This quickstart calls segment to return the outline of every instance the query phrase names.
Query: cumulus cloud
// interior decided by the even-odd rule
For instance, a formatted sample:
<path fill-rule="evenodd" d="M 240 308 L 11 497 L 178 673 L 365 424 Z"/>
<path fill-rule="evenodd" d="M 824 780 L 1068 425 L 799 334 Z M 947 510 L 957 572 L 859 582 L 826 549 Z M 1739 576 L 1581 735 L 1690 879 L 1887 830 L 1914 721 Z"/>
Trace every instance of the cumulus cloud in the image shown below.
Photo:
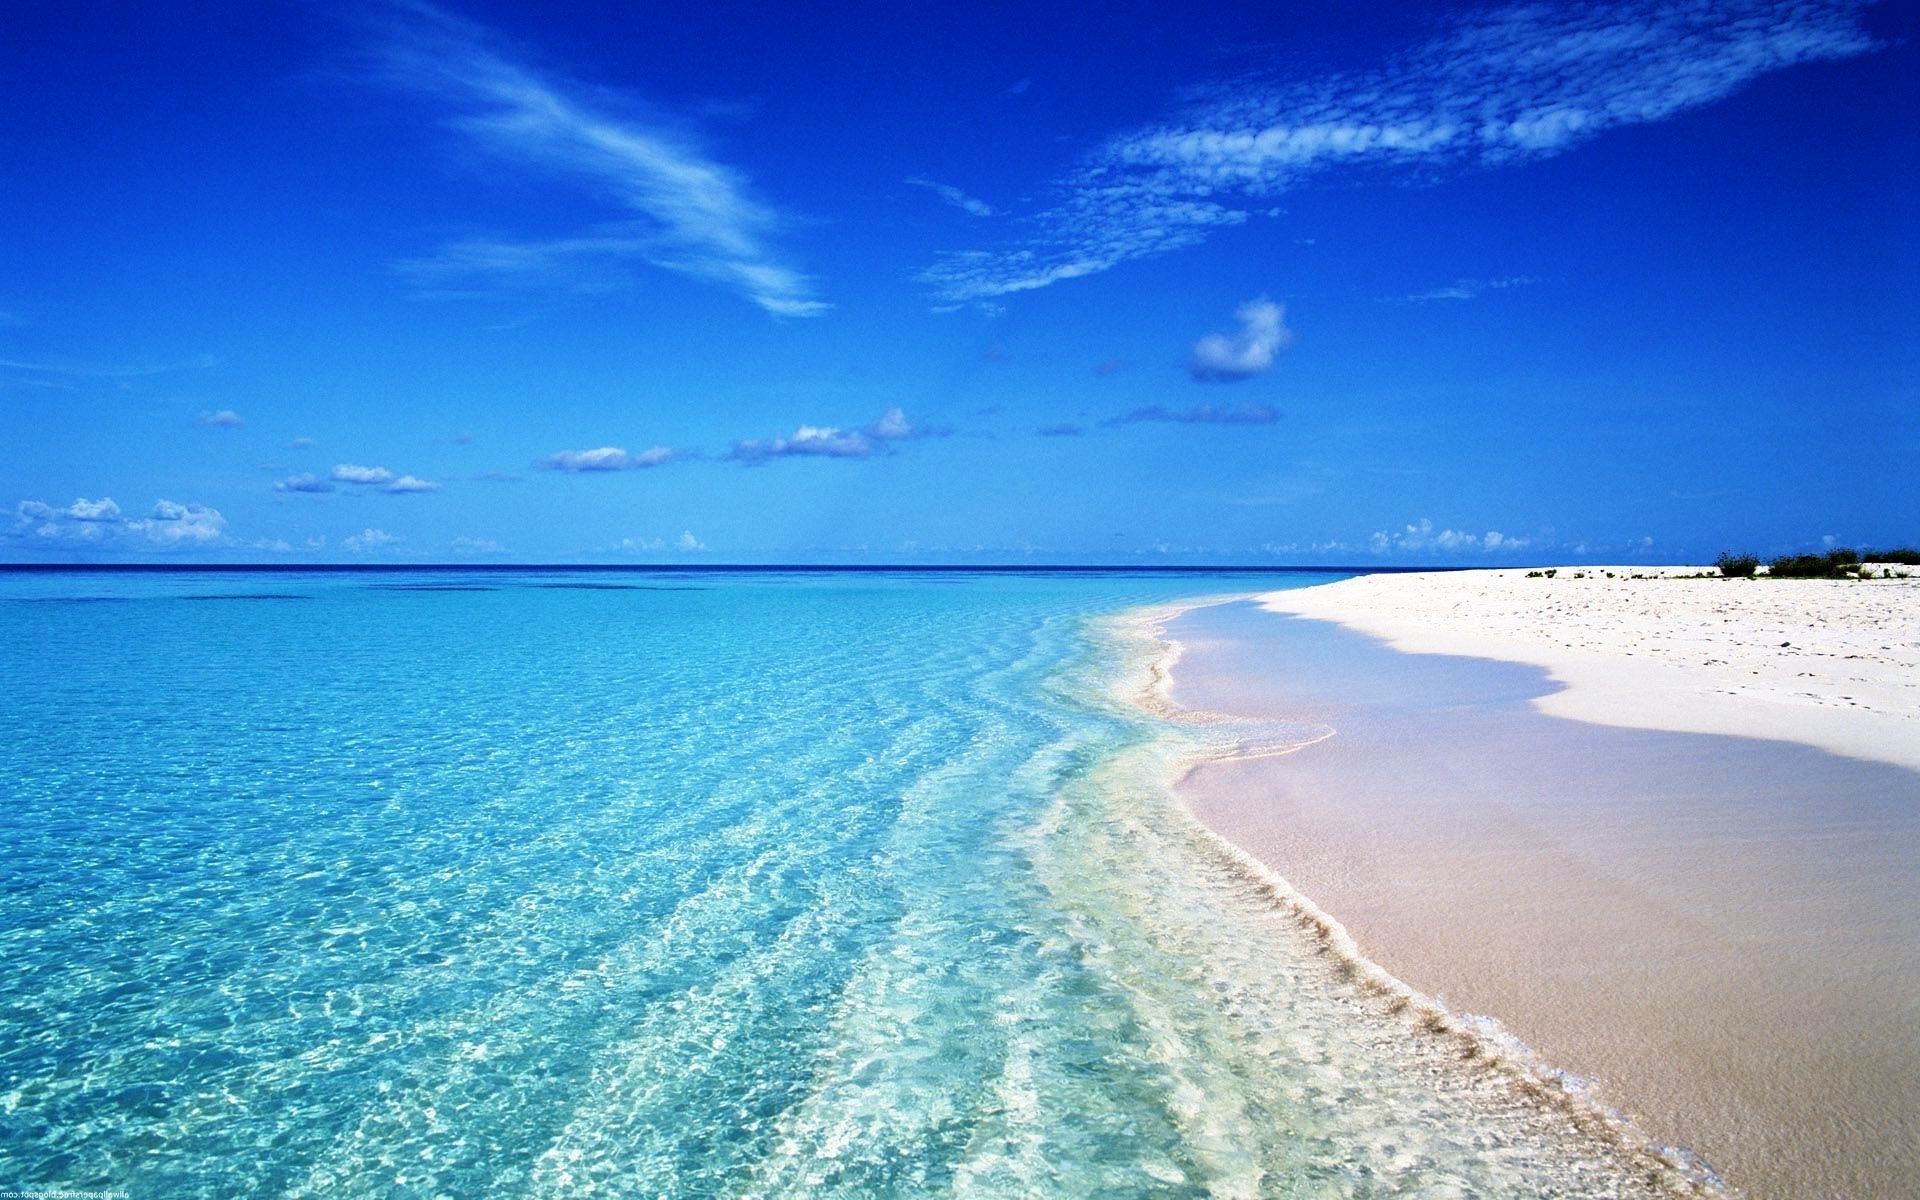
<path fill-rule="evenodd" d="M 384 486 L 381 490 L 388 493 L 399 494 L 421 493 L 439 491 L 441 485 L 435 482 L 420 479 L 411 475 L 403 475 Z"/>
<path fill-rule="evenodd" d="M 683 531 L 678 537 L 671 539 L 657 537 L 647 538 L 625 538 L 614 548 L 621 552 L 631 554 L 657 553 L 668 550 L 686 553 L 704 551 L 708 548 L 692 531 Z"/>
<path fill-rule="evenodd" d="M 596 472 L 651 468 L 665 464 L 677 456 L 675 451 L 668 447 L 658 445 L 632 455 L 619 446 L 605 446 L 587 450 L 570 450 L 557 452 L 540 461 L 540 465 L 549 469 L 570 472 Z"/>
<path fill-rule="evenodd" d="M 162 500 L 157 502 L 150 516 L 144 520 L 127 522 L 128 530 L 144 535 L 149 541 L 163 545 L 200 544 L 219 540 L 225 533 L 227 522 L 218 511 L 200 504 L 180 504 Z"/>
<path fill-rule="evenodd" d="M 103 498 L 97 501 L 90 501 L 78 497 L 64 512 L 66 516 L 79 521 L 113 521 L 120 518 L 120 507 L 110 498 Z"/>
<path fill-rule="evenodd" d="M 1106 421 L 1108 426 L 1121 426 L 1140 423 L 1163 423 L 1229 425 L 1264 425 L 1278 422 L 1278 411 L 1266 404 L 1250 403 L 1232 406 L 1219 406 L 1205 404 L 1183 409 L 1171 409 L 1161 406 L 1149 406 L 1135 409 Z"/>
<path fill-rule="evenodd" d="M 801 457 L 865 458 L 888 443 L 924 436 L 937 436 L 937 431 L 914 426 L 899 407 L 892 407 L 874 422 L 861 430 L 843 430 L 838 427 L 802 425 L 790 436 L 779 436 L 769 439 L 749 439 L 736 442 L 727 457 L 751 465 L 757 465 L 774 458 Z"/>
<path fill-rule="evenodd" d="M 392 546 L 402 541 L 401 537 L 376 528 L 367 528 L 356 534 L 345 537 L 342 544 L 348 548 L 357 552 L 375 551 Z"/>
<path fill-rule="evenodd" d="M 303 493 L 328 493 L 336 490 L 332 482 L 325 478 L 309 473 L 299 473 L 276 482 L 274 486 L 277 491 Z"/>
<path fill-rule="evenodd" d="M 218 427 L 242 427 L 245 422 L 235 411 L 228 409 L 200 413 L 197 419 L 197 423 L 203 426 Z"/>
<path fill-rule="evenodd" d="M 1115 134 L 1052 184 L 1057 201 L 1028 222 L 1037 232 L 1024 242 L 948 253 L 922 275 L 941 299 L 956 302 L 992 299 L 1104 271 L 1124 262 L 1191 246 L 1214 232 L 1271 211 L 1273 198 L 1318 177 L 1341 172 L 1384 172 L 1424 179 L 1562 153 L 1614 128 L 1661 121 L 1730 96 L 1755 79 L 1798 64 L 1861 55 L 1878 47 L 1859 25 L 1867 0 L 1628 0 L 1607 6 L 1526 4 L 1466 11 L 1439 35 L 1370 69 L 1305 76 L 1246 76 L 1190 90 L 1193 98 L 1158 123 Z"/>
<path fill-rule="evenodd" d="M 382 467 L 369 467 L 350 464 L 338 464 L 331 470 L 331 479 L 335 481 L 363 485 L 374 485 L 390 483 L 394 478 L 393 473 Z"/>
<path fill-rule="evenodd" d="M 111 497 L 97 500 L 77 499 L 67 507 L 56 507 L 37 500 L 21 500 L 15 507 L 15 521 L 7 537 L 50 545 L 94 546 L 104 548 L 171 548 L 217 542 L 226 536 L 227 520 L 216 510 L 202 504 L 183 504 L 161 499 L 146 517 L 127 517 Z"/>
<path fill-rule="evenodd" d="M 1430 519 L 1407 525 L 1397 532 L 1377 531 L 1369 537 L 1368 548 L 1376 554 L 1395 552 L 1426 552 L 1437 551 L 1450 554 L 1478 552 L 1501 552 L 1522 550 L 1529 545 L 1528 539 L 1509 536 L 1497 531 L 1475 534 L 1460 530 L 1436 527 Z"/>
<path fill-rule="evenodd" d="M 1196 381 L 1223 382 L 1242 380 L 1262 374 L 1271 369 L 1277 354 L 1291 343 L 1293 335 L 1284 322 L 1284 307 L 1262 296 L 1243 305 L 1235 312 L 1241 328 L 1230 334 L 1213 333 L 1202 337 L 1193 347 L 1189 370 Z"/>
<path fill-rule="evenodd" d="M 907 419 L 902 408 L 896 406 L 888 409 L 883 415 L 865 430 L 868 437 L 880 441 L 892 441 L 905 439 L 914 436 L 917 432 Z"/>
<path fill-rule="evenodd" d="M 951 185 L 938 182 L 922 177 L 913 177 L 905 181 L 909 184 L 929 190 L 949 204 L 973 216 L 984 218 L 994 216 L 995 212 L 992 206 Z"/>
<path fill-rule="evenodd" d="M 827 311 L 808 278 L 788 265 L 770 243 L 787 221 L 756 195 L 742 172 L 717 160 L 682 126 L 606 89 L 578 85 L 516 60 L 493 33 L 420 1 L 396 9 L 384 32 L 378 55 L 384 77 L 396 86 L 429 95 L 455 113 L 448 125 L 509 169 L 565 182 L 586 195 L 610 201 L 617 218 L 563 237 L 478 239 L 446 246 L 438 254 L 401 265 L 424 283 L 561 283 L 572 277 L 616 274 L 627 264 L 643 263 L 728 287 L 775 316 L 803 317 Z"/>

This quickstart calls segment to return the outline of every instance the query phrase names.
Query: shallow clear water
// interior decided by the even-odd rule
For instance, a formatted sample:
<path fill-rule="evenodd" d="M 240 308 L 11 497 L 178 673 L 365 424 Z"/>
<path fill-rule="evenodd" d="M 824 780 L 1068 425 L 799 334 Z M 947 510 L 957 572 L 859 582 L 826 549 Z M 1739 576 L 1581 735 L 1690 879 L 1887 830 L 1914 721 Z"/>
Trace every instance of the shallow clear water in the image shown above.
<path fill-rule="evenodd" d="M 1147 651 L 1096 617 L 1176 597 L 1276 586 L 1270 577 L 345 574 L 322 575 L 0 575 L 0 1118 L 0 1188 L 126 1189 L 137 1195 L 1141 1195 L 1591 1195 L 1632 1191 L 1646 1174 L 1498 1071 L 1458 1065 L 1458 1047 L 1394 1018 L 1262 887 L 1172 807 L 1164 784 L 1200 735 L 1151 721 L 1115 699 L 1114 682 Z"/>

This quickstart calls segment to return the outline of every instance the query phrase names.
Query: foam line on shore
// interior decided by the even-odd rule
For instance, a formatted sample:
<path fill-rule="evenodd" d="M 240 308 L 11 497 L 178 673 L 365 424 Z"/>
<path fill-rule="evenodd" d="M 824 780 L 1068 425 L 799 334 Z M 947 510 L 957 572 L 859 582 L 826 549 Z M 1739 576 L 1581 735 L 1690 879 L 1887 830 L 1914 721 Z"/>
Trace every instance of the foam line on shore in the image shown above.
<path fill-rule="evenodd" d="M 1442 1039 L 1456 1048 L 1459 1058 L 1499 1077 L 1519 1095 L 1563 1114 L 1579 1134 L 1595 1139 L 1645 1166 L 1652 1181 L 1675 1197 L 1717 1198 L 1737 1195 L 1706 1162 L 1685 1148 L 1658 1144 L 1622 1113 L 1593 1099 L 1583 1080 L 1551 1064 L 1492 1017 L 1453 1012 L 1443 1002 L 1412 987 L 1367 956 L 1341 922 L 1274 869 L 1200 820 L 1182 799 L 1178 786 L 1202 766 L 1238 759 L 1294 753 L 1338 734 L 1331 726 L 1322 726 L 1319 736 L 1250 753 L 1239 740 L 1189 739 L 1162 785 L 1175 811 L 1214 853 L 1220 865 L 1247 882 L 1304 931 L 1342 979 L 1381 1002 L 1380 1014 L 1401 1024 L 1412 1036 Z M 1184 708 L 1172 699 L 1173 671 L 1184 649 L 1167 631 L 1169 623 L 1194 610 L 1262 598 L 1233 594 L 1132 610 L 1107 620 L 1109 630 L 1131 652 L 1124 655 L 1127 667 L 1116 688 L 1117 699 L 1154 718 L 1190 729 L 1240 722 L 1224 714 Z"/>

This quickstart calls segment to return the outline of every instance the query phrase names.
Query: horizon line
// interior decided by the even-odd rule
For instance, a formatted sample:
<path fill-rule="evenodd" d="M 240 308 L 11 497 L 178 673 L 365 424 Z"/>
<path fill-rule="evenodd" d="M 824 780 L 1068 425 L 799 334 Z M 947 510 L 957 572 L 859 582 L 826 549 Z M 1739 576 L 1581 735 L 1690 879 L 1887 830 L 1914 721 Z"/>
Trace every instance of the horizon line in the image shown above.
<path fill-rule="evenodd" d="M 864 572 L 987 573 L 1053 572 L 1254 573 L 1365 573 L 1444 571 L 1474 569 L 1458 565 L 1319 564 L 1293 565 L 1222 564 L 1095 564 L 1071 563 L 1009 564 L 948 564 L 719 563 L 707 564 L 635 563 L 468 563 L 446 562 L 406 563 L 184 563 L 161 562 L 19 563 L 0 562 L 0 572 L 39 573 L 68 572 L 222 572 L 247 573 L 452 571 L 590 571 L 749 573 L 804 572 L 860 573 Z M 1535 564 L 1510 564 L 1515 568 Z"/>

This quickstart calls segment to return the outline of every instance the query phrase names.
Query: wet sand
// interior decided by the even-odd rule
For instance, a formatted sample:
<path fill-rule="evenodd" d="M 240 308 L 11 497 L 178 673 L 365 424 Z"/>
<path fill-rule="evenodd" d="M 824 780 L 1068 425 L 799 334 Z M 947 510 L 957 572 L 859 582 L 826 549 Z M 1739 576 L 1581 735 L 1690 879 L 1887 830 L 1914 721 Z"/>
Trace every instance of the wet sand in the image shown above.
<path fill-rule="evenodd" d="M 1187 612 L 1167 630 L 1184 647 L 1170 697 L 1186 707 L 1331 727 L 1333 736 L 1289 755 L 1206 764 L 1183 783 L 1182 796 L 1202 821 L 1267 864 L 1344 925 L 1370 959 L 1456 1011 L 1493 1017 L 1547 1061 L 1589 1081 L 1597 1099 L 1631 1116 L 1656 1142 L 1688 1148 L 1752 1197 L 1908 1197 L 1920 1186 L 1920 771 L 1781 742 L 1610 727 L 1543 715 L 1533 701 L 1558 689 L 1541 667 L 1392 650 L 1356 632 L 1238 604 Z"/>

